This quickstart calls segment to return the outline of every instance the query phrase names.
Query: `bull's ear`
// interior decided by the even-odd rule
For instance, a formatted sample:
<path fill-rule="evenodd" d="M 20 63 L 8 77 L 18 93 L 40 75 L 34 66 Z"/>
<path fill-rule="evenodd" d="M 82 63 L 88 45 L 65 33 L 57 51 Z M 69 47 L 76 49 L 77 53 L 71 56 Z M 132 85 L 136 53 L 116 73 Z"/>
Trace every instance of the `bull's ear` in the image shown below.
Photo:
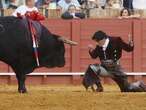
<path fill-rule="evenodd" d="M 57 38 L 67 44 L 73 45 L 77 45 L 79 43 L 76 42 L 63 37 L 61 37 Z"/>

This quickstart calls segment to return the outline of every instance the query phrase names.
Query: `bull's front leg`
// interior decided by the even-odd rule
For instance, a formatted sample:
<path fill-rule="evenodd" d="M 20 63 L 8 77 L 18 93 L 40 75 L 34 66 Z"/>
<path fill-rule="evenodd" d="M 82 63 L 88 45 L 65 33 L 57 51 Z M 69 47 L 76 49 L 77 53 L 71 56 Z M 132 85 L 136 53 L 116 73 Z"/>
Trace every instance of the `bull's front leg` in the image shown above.
<path fill-rule="evenodd" d="M 18 92 L 21 93 L 26 93 L 27 91 L 26 86 L 25 88 L 25 83 L 26 75 L 24 74 L 16 74 L 17 79 L 18 83 Z"/>

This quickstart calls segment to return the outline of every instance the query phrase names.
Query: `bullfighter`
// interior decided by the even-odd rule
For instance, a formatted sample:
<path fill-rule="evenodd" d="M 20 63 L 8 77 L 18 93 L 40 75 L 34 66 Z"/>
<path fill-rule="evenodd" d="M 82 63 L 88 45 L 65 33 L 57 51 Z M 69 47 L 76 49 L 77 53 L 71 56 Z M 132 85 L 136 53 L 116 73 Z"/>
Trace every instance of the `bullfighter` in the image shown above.
<path fill-rule="evenodd" d="M 128 44 L 123 41 L 121 37 L 114 37 L 108 36 L 105 32 L 101 31 L 96 31 L 92 38 L 92 39 L 96 44 L 96 48 L 94 48 L 91 44 L 89 47 L 89 52 L 90 56 L 94 59 L 99 58 L 101 63 L 99 64 L 90 64 L 88 68 L 85 73 L 83 80 L 83 84 L 86 89 L 88 89 L 88 87 L 91 87 L 93 91 L 100 92 L 104 91 L 100 80 L 100 76 L 102 77 L 107 76 L 111 78 L 117 83 L 122 93 L 123 92 L 145 92 L 146 90 L 146 86 L 143 81 L 138 81 L 133 83 L 129 83 L 127 77 L 127 76 L 123 71 L 120 64 L 120 59 L 122 56 L 122 50 L 129 52 L 133 51 L 134 49 L 134 44 L 132 40 L 131 41 L 130 39 Z M 96 90 L 93 85 L 95 85 L 97 86 Z"/>

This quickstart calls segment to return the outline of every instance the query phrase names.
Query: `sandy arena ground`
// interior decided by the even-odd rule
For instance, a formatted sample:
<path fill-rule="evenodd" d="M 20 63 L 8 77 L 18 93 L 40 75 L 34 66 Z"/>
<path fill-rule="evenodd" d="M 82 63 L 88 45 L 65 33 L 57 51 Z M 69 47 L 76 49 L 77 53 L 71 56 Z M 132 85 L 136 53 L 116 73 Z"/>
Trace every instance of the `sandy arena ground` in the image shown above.
<path fill-rule="evenodd" d="M 146 110 L 146 93 L 120 93 L 116 86 L 104 86 L 105 90 L 105 92 L 101 93 L 93 93 L 90 91 L 86 92 L 82 86 L 64 86 L 66 85 L 58 86 L 28 86 L 29 93 L 25 94 L 21 94 L 17 93 L 17 89 L 16 86 L 1 85 L 0 88 L 0 110 Z"/>

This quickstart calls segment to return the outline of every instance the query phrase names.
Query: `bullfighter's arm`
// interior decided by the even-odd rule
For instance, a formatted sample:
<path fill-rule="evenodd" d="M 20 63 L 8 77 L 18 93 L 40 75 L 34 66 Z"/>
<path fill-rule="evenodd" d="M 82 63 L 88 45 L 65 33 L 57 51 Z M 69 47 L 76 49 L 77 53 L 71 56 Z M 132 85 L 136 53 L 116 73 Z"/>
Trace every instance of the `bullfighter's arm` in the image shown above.
<path fill-rule="evenodd" d="M 119 43 L 122 49 L 128 52 L 130 52 L 134 50 L 134 46 L 133 41 L 130 41 L 128 44 L 126 43 L 119 37 Z"/>
<path fill-rule="evenodd" d="M 90 56 L 94 59 L 96 59 L 98 56 L 97 47 L 94 49 L 90 49 L 89 52 Z"/>

